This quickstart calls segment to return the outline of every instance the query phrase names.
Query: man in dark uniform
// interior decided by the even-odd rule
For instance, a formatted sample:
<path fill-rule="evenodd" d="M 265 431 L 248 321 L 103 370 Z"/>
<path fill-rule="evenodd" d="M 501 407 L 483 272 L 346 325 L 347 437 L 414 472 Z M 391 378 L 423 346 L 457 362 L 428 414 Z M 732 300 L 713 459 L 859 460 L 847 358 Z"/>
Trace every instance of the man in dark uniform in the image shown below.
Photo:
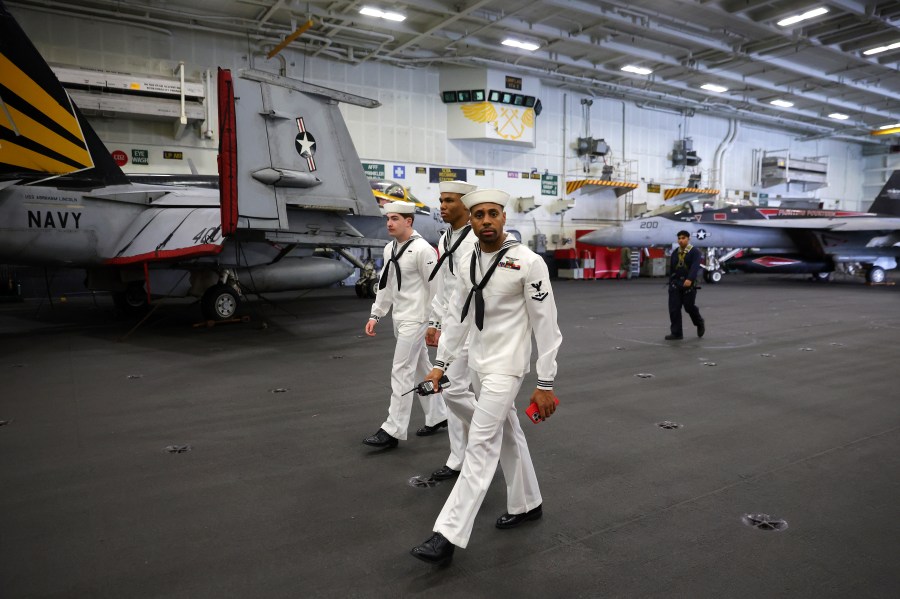
<path fill-rule="evenodd" d="M 705 330 L 705 323 L 698 309 L 695 304 L 697 291 L 696 282 L 700 270 L 701 256 L 700 251 L 689 244 L 690 235 L 687 231 L 683 230 L 677 233 L 678 249 L 672 253 L 670 265 L 669 298 L 669 311 L 671 326 L 671 334 L 665 336 L 665 340 L 678 340 L 683 339 L 682 319 L 681 311 L 683 307 L 697 328 L 698 337 L 703 337 Z"/>

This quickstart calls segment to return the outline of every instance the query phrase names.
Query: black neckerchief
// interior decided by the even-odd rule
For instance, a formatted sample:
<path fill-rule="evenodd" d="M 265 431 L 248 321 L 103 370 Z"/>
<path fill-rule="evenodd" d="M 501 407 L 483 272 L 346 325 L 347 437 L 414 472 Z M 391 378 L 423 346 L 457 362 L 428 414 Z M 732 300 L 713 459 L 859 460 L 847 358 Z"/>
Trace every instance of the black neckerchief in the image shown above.
<path fill-rule="evenodd" d="M 414 235 L 397 251 L 395 251 L 399 242 L 394 239 L 391 258 L 390 258 L 383 271 L 379 284 L 379 291 L 385 288 L 387 284 L 390 266 L 393 263 L 396 272 L 397 286 L 398 292 L 401 287 L 401 272 L 398 261 L 400 257 L 404 254 L 407 249 L 416 239 L 420 239 L 420 235 Z"/>
<path fill-rule="evenodd" d="M 475 251 L 473 252 L 470 264 L 470 278 L 473 285 L 463 307 L 461 317 L 461 321 L 466 319 L 471 300 L 475 297 L 475 313 L 476 325 L 479 330 L 483 330 L 485 305 L 482 293 L 501 260 L 509 248 L 519 243 L 513 237 L 509 236 L 503 243 L 499 251 L 480 282 L 476 282 L 476 267 L 481 251 L 479 242 L 475 244 Z"/>
<path fill-rule="evenodd" d="M 451 257 L 471 230 L 471 225 L 466 225 L 461 229 L 459 237 L 451 247 L 450 242 L 452 234 L 452 230 L 447 233 L 444 238 L 444 251 L 439 258 L 437 263 L 430 275 L 428 280 L 431 281 L 436 275 L 440 269 L 442 264 L 447 258 Z M 448 266 L 451 274 L 453 274 L 453 261 L 449 260 Z"/>

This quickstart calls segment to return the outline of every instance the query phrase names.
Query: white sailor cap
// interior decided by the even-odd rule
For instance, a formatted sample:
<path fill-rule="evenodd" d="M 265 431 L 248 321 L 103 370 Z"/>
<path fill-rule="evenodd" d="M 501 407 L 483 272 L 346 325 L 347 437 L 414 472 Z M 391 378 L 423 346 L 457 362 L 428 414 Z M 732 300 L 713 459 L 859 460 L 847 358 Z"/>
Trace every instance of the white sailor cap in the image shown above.
<path fill-rule="evenodd" d="M 384 205 L 381 210 L 384 215 L 392 213 L 399 214 L 414 214 L 416 206 L 412 203 L 408 202 L 399 201 L 397 202 L 391 202 Z"/>
<path fill-rule="evenodd" d="M 505 207 L 510 197 L 508 193 L 498 189 L 483 189 L 471 192 L 463 196 L 461 200 L 466 207 L 471 210 L 473 206 L 483 203 L 493 203 Z"/>
<path fill-rule="evenodd" d="M 455 180 L 453 181 L 442 181 L 439 185 L 439 191 L 442 193 L 454 193 L 462 195 L 469 193 L 475 190 L 478 186 L 463 181 Z"/>

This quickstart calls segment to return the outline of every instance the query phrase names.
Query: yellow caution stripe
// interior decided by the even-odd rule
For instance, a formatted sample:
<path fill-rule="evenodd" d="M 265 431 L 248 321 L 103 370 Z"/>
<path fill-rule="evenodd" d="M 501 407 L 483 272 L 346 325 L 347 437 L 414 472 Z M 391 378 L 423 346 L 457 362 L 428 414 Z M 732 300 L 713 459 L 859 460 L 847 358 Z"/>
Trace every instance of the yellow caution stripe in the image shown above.
<path fill-rule="evenodd" d="M 587 180 L 567 181 L 566 186 L 566 191 L 568 195 L 580 189 L 585 186 L 600 186 L 616 188 L 631 189 L 636 189 L 639 184 L 620 181 L 585 179 Z"/>
<path fill-rule="evenodd" d="M 664 200 L 668 200 L 681 194 L 704 195 L 717 195 L 720 191 L 716 189 L 684 188 L 675 188 L 664 190 Z"/>

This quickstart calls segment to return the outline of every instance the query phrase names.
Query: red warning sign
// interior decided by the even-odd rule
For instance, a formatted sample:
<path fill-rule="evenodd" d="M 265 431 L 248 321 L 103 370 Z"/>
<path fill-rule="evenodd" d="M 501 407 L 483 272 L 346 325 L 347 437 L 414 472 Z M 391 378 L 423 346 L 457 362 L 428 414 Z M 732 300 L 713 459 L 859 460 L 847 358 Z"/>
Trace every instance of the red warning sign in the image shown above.
<path fill-rule="evenodd" d="M 119 150 L 115 150 L 110 154 L 118 166 L 123 166 L 128 163 L 128 158 L 127 154 L 123 151 Z"/>

